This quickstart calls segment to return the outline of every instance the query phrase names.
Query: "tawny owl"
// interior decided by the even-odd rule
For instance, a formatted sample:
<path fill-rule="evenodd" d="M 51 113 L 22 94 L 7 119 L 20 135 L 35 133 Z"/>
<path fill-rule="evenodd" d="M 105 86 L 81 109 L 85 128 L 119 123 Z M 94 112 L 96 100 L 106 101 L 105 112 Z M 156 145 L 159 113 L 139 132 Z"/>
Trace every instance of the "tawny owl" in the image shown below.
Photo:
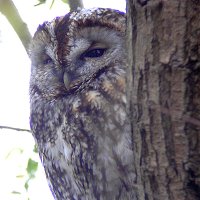
<path fill-rule="evenodd" d="M 126 69 L 127 67 L 125 45 L 125 33 L 126 19 L 125 14 L 119 11 L 108 9 L 99 8 L 97 9 L 84 9 L 72 12 L 62 17 L 58 17 L 51 22 L 46 22 L 38 27 L 38 29 L 34 36 L 31 48 L 31 59 L 32 63 L 30 85 L 30 98 L 31 110 L 30 125 L 39 150 L 40 157 L 45 170 L 50 187 L 55 199 L 60 200 L 131 200 L 135 199 L 134 185 L 135 177 L 133 166 L 133 155 L 130 130 L 126 112 Z"/>

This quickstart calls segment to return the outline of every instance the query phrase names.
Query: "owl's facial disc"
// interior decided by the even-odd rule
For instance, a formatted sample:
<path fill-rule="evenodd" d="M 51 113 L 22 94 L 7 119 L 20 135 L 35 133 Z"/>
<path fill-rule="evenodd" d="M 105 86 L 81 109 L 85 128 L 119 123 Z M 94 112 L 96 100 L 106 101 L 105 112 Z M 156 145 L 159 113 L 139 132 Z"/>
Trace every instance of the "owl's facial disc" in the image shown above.
<path fill-rule="evenodd" d="M 103 69 L 101 68 L 93 68 L 91 71 L 91 73 L 83 73 L 85 72 L 80 73 L 81 70 L 79 69 L 75 70 L 76 73 L 72 73 L 66 70 L 64 73 L 63 77 L 63 81 L 66 88 L 69 93 L 70 91 L 70 93 L 83 88 L 86 84 L 87 86 L 95 77 L 95 79 L 105 72 L 105 68 L 107 67 L 103 67 Z M 96 42 L 93 42 L 88 48 L 80 53 L 79 54 L 78 59 L 82 62 L 84 62 L 87 67 L 87 63 L 92 62 L 96 63 L 98 59 L 102 59 L 103 56 L 106 52 L 108 48 L 105 44 Z"/>

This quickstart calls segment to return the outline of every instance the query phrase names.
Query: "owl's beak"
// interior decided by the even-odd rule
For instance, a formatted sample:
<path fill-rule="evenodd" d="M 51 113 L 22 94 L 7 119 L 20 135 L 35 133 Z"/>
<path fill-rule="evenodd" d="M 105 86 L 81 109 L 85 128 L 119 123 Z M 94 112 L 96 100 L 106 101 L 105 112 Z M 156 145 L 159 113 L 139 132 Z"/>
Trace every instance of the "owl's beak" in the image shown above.
<path fill-rule="evenodd" d="M 66 72 L 64 72 L 63 78 L 64 84 L 67 90 L 69 88 L 70 82 L 70 77 L 68 73 Z"/>
<path fill-rule="evenodd" d="M 63 79 L 64 84 L 67 91 L 70 92 L 77 90 L 79 88 L 83 81 L 83 79 L 77 77 L 75 78 L 72 74 L 68 72 L 64 72 Z"/>

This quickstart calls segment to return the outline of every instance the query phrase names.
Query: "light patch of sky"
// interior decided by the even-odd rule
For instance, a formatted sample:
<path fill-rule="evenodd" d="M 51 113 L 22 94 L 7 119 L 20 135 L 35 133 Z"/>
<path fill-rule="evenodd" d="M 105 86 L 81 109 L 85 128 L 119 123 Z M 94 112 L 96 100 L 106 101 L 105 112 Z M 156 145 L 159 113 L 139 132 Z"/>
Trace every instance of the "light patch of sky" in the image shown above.
<path fill-rule="evenodd" d="M 24 128 L 29 129 L 29 100 L 28 93 L 30 70 L 30 61 L 23 47 L 16 34 L 3 15 L 0 15 L 0 89 L 1 93 L 0 100 L 0 125 Z M 24 184 L 27 177 L 25 169 L 29 157 L 39 161 L 38 157 L 33 151 L 34 142 L 30 133 L 18 132 L 0 129 L 0 180 L 1 190 L 0 199 L 18 200 L 27 200 L 29 195 L 30 200 L 42 199 L 47 200 L 53 200 L 53 199 L 46 182 L 44 172 L 40 164 L 35 180 L 30 183 L 29 191 L 27 194 L 24 188 Z M 37 28 L 37 26 L 45 21 L 49 21 L 58 16 L 65 15 L 69 10 L 68 6 L 60 0 L 55 0 L 53 7 L 49 10 L 52 0 L 48 0 L 46 5 L 34 6 L 39 2 L 36 0 L 13 0 L 22 18 L 27 24 L 32 36 Z M 114 8 L 125 12 L 125 0 L 84 0 L 83 2 L 85 8 L 102 7 Z M 21 193 L 21 195 L 11 194 L 12 191 L 17 191 Z M 17 175 L 24 175 L 24 178 L 16 178 Z M 23 148 L 23 152 L 19 151 Z"/>

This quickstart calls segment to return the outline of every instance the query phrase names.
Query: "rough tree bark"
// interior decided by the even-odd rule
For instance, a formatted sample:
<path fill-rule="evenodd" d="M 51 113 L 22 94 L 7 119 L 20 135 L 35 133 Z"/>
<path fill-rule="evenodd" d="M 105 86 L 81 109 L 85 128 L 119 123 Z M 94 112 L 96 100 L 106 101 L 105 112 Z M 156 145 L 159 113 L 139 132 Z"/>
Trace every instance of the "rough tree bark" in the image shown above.
<path fill-rule="evenodd" d="M 132 127 L 132 133 L 134 146 L 135 158 L 136 185 L 138 200 L 195 200 L 200 199 L 200 0 L 128 0 L 128 40 L 127 44 L 129 53 L 128 58 L 129 63 L 128 76 L 128 94 L 130 116 Z"/>

